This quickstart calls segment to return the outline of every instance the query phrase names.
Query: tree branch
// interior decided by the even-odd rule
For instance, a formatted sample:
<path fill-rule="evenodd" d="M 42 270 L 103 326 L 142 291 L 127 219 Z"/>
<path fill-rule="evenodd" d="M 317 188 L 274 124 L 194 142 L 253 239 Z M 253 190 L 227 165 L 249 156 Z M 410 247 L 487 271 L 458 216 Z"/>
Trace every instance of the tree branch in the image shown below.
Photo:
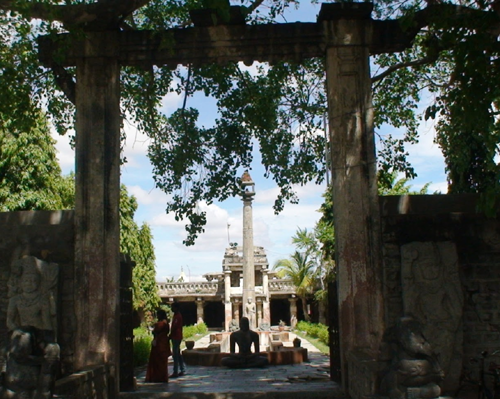
<path fill-rule="evenodd" d="M 265 0 L 255 0 L 250 6 L 246 7 L 248 14 L 250 14 L 258 8 L 264 1 Z"/>
<path fill-rule="evenodd" d="M 76 84 L 74 80 L 72 75 L 65 69 L 61 66 L 54 63 L 51 67 L 54 74 L 55 80 L 57 84 L 70 101 L 76 106 Z"/>
<path fill-rule="evenodd" d="M 376 82 L 381 80 L 392 73 L 400 69 L 408 67 L 412 67 L 429 64 L 435 62 L 437 59 L 437 55 L 432 57 L 425 57 L 421 59 L 417 60 L 400 63 L 393 65 L 388 68 L 383 72 L 378 75 L 374 76 L 371 80 L 372 84 Z"/>

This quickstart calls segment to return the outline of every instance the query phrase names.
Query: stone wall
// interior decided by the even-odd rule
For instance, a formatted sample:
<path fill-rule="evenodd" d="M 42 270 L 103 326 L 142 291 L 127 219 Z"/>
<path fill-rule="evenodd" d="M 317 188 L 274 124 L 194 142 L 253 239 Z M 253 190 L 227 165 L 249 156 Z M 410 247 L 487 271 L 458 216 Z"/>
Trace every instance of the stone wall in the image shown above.
<path fill-rule="evenodd" d="M 7 286 L 12 262 L 26 255 L 30 255 L 57 263 L 59 267 L 59 287 L 57 339 L 61 348 L 62 372 L 65 376 L 72 372 L 75 329 L 74 300 L 73 291 L 74 269 L 74 216 L 73 211 L 21 211 L 17 212 L 6 212 L 0 213 L 0 276 L 0 337 L 0 347 L 4 348 L 7 335 L 6 320 L 6 314 L 8 301 L 7 292 Z"/>
<path fill-rule="evenodd" d="M 448 375 L 455 375 L 454 380 L 445 382 L 446 387 L 451 390 L 456 387 L 458 376 L 467 359 L 478 355 L 481 351 L 498 349 L 500 334 L 500 218 L 490 219 L 477 212 L 476 207 L 478 199 L 475 195 L 434 195 L 430 196 L 417 196 L 381 197 L 384 274 L 384 293 L 386 310 L 386 327 L 392 327 L 398 318 L 409 312 L 418 312 L 415 303 L 424 285 L 413 285 L 407 281 L 419 279 L 414 275 L 409 278 L 409 270 L 417 268 L 420 261 L 423 275 L 427 273 L 429 280 L 426 289 L 430 296 L 421 305 L 422 309 L 427 306 L 426 321 L 427 326 L 441 322 L 440 330 L 454 331 L 452 345 L 448 345 L 450 363 L 455 366 L 455 370 L 447 370 Z M 437 337 L 430 343 L 439 346 L 444 337 Z M 411 294 L 412 289 L 419 292 Z"/>

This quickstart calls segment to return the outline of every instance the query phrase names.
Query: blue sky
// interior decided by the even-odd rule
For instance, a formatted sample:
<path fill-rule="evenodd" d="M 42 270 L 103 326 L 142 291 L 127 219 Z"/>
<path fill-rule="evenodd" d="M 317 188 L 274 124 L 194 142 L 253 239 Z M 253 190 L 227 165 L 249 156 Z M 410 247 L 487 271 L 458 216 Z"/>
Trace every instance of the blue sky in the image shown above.
<path fill-rule="evenodd" d="M 204 273 L 221 271 L 223 253 L 229 242 L 242 243 L 242 201 L 238 199 L 230 199 L 224 202 L 210 205 L 200 204 L 200 209 L 206 211 L 208 221 L 205 233 L 198 238 L 196 245 L 189 247 L 183 246 L 182 242 L 185 237 L 183 224 L 175 221 L 173 215 L 165 214 L 167 196 L 155 188 L 147 153 L 148 139 L 138 133 L 134 127 L 126 122 L 125 129 L 127 136 L 124 154 L 128 161 L 122 168 L 121 181 L 128 187 L 128 191 L 137 198 L 139 206 L 135 219 L 139 225 L 146 221 L 151 227 L 154 238 L 158 281 L 164 281 L 165 277 L 178 276 L 183 266 L 185 274 L 193 280 L 200 279 Z M 270 265 L 273 265 L 276 260 L 289 257 L 295 249 L 291 243 L 291 239 L 298 227 L 312 229 L 321 215 L 317 212 L 322 202 L 321 195 L 327 187 L 311 184 L 304 187 L 296 187 L 300 201 L 298 205 L 286 204 L 284 211 L 279 215 L 275 215 L 272 206 L 278 190 L 272 181 L 264 178 L 264 171 L 255 158 L 250 172 L 256 184 L 256 193 L 253 205 L 254 244 L 265 248 Z M 421 124 L 420 130 L 421 136 L 419 144 L 406 148 L 411 153 L 409 158 L 419 177 L 410 183 L 414 189 L 418 189 L 426 183 L 431 183 L 430 192 L 436 191 L 446 192 L 446 182 L 443 158 L 439 149 L 433 142 L 434 132 L 432 124 Z M 216 107 L 213 101 L 199 95 L 188 102 L 188 106 L 197 107 L 200 111 L 200 124 L 207 126 L 213 121 L 216 115 Z M 74 154 L 69 147 L 67 138 L 54 135 L 57 140 L 58 157 L 64 174 L 74 169 Z M 319 6 L 315 7 L 308 4 L 299 9 L 288 12 L 284 22 L 315 22 Z M 163 110 L 167 115 L 182 105 L 182 97 L 172 93 L 164 99 Z M 382 135 L 398 134 L 397 130 L 389 126 L 385 126 L 377 132 Z"/>

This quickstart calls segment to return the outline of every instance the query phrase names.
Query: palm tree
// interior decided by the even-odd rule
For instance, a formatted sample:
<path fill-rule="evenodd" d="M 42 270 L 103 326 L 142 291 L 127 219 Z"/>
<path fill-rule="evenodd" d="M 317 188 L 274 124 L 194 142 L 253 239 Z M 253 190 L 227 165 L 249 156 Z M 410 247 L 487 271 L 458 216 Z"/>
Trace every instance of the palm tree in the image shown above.
<path fill-rule="evenodd" d="M 283 259 L 279 260 L 275 263 L 274 268 L 280 278 L 287 277 L 291 279 L 296 289 L 297 296 L 301 299 L 304 316 L 307 322 L 311 320 L 307 311 L 307 296 L 313 292 L 314 285 L 316 264 L 309 256 L 308 252 L 302 253 L 304 252 L 295 251 L 293 255 L 288 259 Z"/>

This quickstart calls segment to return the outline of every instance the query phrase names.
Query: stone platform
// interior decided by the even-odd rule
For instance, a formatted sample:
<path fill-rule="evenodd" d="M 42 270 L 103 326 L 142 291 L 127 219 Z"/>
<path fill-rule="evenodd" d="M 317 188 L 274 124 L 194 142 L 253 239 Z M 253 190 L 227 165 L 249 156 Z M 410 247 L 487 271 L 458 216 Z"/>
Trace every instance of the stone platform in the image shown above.
<path fill-rule="evenodd" d="M 304 348 L 293 348 L 283 347 L 282 349 L 275 351 L 261 352 L 261 355 L 267 355 L 268 360 L 270 365 L 285 365 L 298 364 L 308 361 L 308 351 Z M 183 351 L 183 356 L 187 365 L 210 366 L 221 366 L 221 359 L 230 356 L 230 354 L 226 352 L 213 352 L 209 350 L 201 349 L 195 349 L 191 350 L 187 350 Z"/>

